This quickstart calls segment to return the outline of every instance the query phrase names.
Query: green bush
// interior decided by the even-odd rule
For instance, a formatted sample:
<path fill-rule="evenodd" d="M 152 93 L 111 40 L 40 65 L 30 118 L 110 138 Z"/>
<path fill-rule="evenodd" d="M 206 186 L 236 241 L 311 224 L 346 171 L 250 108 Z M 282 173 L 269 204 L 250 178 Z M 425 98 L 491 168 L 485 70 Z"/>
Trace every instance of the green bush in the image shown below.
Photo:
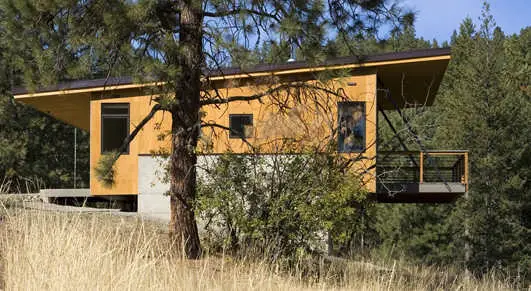
<path fill-rule="evenodd" d="M 198 205 L 198 212 L 203 222 L 209 247 L 228 249 L 236 252 L 244 247 L 262 245 L 275 246 L 271 253 L 292 256 L 325 251 L 327 244 L 337 246 L 331 250 L 337 253 L 347 251 L 354 235 L 359 229 L 359 221 L 367 196 L 361 185 L 359 177 L 344 169 L 345 162 L 340 156 L 323 154 L 287 155 L 241 155 L 225 154 L 203 170 L 205 174 L 200 175 Z"/>

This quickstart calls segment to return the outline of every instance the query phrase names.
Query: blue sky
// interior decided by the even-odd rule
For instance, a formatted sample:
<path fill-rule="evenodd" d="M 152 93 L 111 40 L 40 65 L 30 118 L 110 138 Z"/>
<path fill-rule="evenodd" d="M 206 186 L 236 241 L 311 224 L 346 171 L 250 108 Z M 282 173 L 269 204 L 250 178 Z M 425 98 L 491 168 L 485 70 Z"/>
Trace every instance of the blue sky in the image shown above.
<path fill-rule="evenodd" d="M 427 40 L 437 39 L 440 43 L 445 40 L 449 40 L 453 30 L 458 30 L 460 24 L 465 17 L 471 17 L 475 24 L 479 24 L 478 18 L 481 14 L 483 0 L 404 0 L 404 4 L 408 7 L 417 12 L 417 17 L 415 27 L 417 36 L 422 37 Z M 497 25 L 507 34 L 519 33 L 520 29 L 527 26 L 531 26 L 531 0 L 489 0 L 492 15 L 493 15 Z"/>

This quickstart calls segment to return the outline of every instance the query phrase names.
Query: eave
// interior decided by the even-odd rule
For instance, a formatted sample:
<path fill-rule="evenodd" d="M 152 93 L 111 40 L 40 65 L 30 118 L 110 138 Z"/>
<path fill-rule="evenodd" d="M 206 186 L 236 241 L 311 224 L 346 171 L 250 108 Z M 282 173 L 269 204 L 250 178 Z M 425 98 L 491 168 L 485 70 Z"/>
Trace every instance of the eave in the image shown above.
<path fill-rule="evenodd" d="M 288 77 L 300 75 L 310 75 L 329 70 L 346 70 L 354 73 L 368 69 L 377 73 L 384 89 L 388 88 L 392 93 L 393 98 L 401 98 L 397 103 L 399 107 L 419 103 L 427 105 L 432 104 L 440 82 L 450 58 L 450 48 L 428 49 L 380 54 L 361 57 L 346 57 L 329 60 L 318 66 L 310 65 L 305 62 L 295 62 L 273 65 L 259 65 L 249 69 L 235 68 L 227 68 L 205 74 L 209 80 L 222 82 L 226 80 L 267 77 L 269 76 Z M 12 93 L 17 100 L 30 105 L 61 120 L 78 127 L 85 129 L 89 129 L 89 104 L 93 95 L 99 92 L 111 93 L 130 92 L 154 86 L 163 86 L 162 82 L 135 83 L 132 77 L 119 77 L 113 78 L 65 82 L 33 91 L 23 88 L 15 88 Z M 384 109 L 391 109 L 392 105 L 379 94 L 378 99 Z M 409 78 L 404 84 L 404 76 Z M 409 95 L 403 97 L 405 92 Z M 396 80 L 401 79 L 401 84 Z"/>

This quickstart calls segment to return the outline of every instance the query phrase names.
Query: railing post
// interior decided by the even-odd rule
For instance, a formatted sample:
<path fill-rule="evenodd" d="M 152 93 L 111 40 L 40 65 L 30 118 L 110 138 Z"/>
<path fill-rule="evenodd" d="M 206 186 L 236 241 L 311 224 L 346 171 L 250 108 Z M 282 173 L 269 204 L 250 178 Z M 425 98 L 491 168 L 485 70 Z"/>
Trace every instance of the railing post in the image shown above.
<path fill-rule="evenodd" d="M 420 170 L 419 181 L 421 183 L 423 183 L 423 169 L 424 157 L 423 159 L 424 154 L 421 150 L 420 155 L 419 166 Z"/>
<path fill-rule="evenodd" d="M 468 179 L 469 173 L 468 156 L 468 152 L 465 152 L 464 155 L 464 178 L 465 188 L 467 192 L 468 190 L 468 183 L 469 183 Z"/>

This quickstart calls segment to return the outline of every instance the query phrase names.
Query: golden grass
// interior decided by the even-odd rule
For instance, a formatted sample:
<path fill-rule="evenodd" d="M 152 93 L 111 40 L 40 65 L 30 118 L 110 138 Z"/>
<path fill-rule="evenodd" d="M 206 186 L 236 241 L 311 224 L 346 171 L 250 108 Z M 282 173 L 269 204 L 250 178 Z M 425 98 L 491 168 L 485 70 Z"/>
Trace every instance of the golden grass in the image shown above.
<path fill-rule="evenodd" d="M 413 267 L 397 262 L 391 262 L 384 268 L 369 263 L 349 262 L 342 261 L 330 264 L 303 262 L 289 269 L 281 262 L 266 263 L 264 259 L 258 258 L 236 259 L 221 255 L 212 255 L 196 261 L 189 261 L 174 256 L 168 245 L 166 227 L 131 217 L 120 217 L 107 214 L 69 214 L 15 209 L 4 211 L 0 224 L 0 289 L 11 290 L 318 290 L 498 290 L 511 289 L 508 283 L 491 277 L 481 280 L 472 279 L 447 269 Z M 305 264 L 318 266 L 310 268 Z M 318 271 L 307 272 L 313 268 Z"/>

